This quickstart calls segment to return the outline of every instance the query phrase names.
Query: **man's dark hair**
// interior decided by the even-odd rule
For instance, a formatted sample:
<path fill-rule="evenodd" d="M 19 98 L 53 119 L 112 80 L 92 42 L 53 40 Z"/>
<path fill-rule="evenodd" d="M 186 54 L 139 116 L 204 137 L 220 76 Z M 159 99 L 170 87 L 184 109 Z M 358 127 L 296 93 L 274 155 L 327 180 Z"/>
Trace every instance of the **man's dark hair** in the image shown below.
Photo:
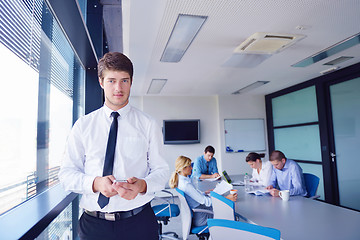
<path fill-rule="evenodd" d="M 215 150 L 214 147 L 213 147 L 209 145 L 209 146 L 206 147 L 204 151 L 205 153 L 209 152 L 215 154 Z"/>
<path fill-rule="evenodd" d="M 132 83 L 133 73 L 133 65 L 131 61 L 128 57 L 121 53 L 117 52 L 108 52 L 99 60 L 98 65 L 98 77 L 103 80 L 104 76 L 103 75 L 103 70 L 122 71 L 127 72 L 130 76 L 131 83 Z"/>
<path fill-rule="evenodd" d="M 286 159 L 285 155 L 281 151 L 275 150 L 271 153 L 269 160 L 272 161 L 276 160 L 281 161 L 282 159 Z"/>

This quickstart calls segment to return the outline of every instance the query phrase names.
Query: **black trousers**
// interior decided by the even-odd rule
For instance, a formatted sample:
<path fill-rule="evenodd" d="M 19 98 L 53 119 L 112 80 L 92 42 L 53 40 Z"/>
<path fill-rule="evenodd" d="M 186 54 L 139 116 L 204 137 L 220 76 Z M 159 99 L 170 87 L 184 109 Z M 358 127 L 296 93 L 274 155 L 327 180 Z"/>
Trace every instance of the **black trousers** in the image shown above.
<path fill-rule="evenodd" d="M 158 231 L 158 226 L 156 218 L 154 213 L 149 203 L 148 206 L 136 215 L 125 219 L 121 219 L 117 221 L 110 221 L 90 216 L 84 212 L 79 221 L 78 230 L 80 239 L 83 240 L 159 240 Z"/>

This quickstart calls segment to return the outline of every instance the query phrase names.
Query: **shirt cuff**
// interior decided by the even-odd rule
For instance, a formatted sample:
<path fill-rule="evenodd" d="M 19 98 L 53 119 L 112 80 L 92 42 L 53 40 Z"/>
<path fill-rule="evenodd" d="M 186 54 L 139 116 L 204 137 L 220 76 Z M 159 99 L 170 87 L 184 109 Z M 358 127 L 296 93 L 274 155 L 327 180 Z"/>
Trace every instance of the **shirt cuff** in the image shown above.
<path fill-rule="evenodd" d="M 84 194 L 91 194 L 95 193 L 93 191 L 93 183 L 95 179 L 98 176 L 95 176 L 85 175 L 83 181 L 83 186 Z"/>
<path fill-rule="evenodd" d="M 146 192 L 142 193 L 140 193 L 138 194 L 145 195 L 154 195 L 155 191 L 156 192 L 160 190 L 156 187 L 156 183 L 154 183 L 149 179 L 143 178 L 142 177 L 143 181 L 144 179 L 147 185 Z"/>

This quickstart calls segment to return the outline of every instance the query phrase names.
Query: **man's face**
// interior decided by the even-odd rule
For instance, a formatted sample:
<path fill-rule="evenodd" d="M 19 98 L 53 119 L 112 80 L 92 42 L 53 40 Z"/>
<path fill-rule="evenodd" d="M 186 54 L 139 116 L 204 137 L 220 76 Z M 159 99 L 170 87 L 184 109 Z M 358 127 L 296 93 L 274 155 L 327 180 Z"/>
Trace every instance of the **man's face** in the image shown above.
<path fill-rule="evenodd" d="M 99 79 L 100 86 L 104 89 L 105 97 L 105 104 L 112 110 L 116 111 L 127 105 L 130 93 L 131 83 L 130 75 L 126 71 L 121 71 L 105 70 L 103 73 L 103 80 Z"/>
<path fill-rule="evenodd" d="M 203 154 L 205 155 L 204 156 L 205 160 L 209 162 L 212 158 L 213 158 L 214 154 L 215 153 L 207 152 Z"/>
<path fill-rule="evenodd" d="M 269 162 L 273 165 L 273 167 L 280 170 L 284 167 L 286 160 L 287 159 L 283 159 L 279 160 L 274 160 Z"/>

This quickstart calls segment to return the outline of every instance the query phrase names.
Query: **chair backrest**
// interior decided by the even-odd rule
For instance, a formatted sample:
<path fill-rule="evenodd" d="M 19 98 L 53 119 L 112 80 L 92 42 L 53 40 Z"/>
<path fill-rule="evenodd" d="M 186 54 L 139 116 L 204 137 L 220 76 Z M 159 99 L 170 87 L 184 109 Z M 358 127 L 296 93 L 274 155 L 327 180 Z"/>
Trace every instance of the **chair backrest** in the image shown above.
<path fill-rule="evenodd" d="M 185 193 L 181 190 L 177 188 L 176 187 L 176 191 L 179 193 L 180 207 L 180 213 L 182 224 L 182 232 L 183 240 L 185 240 L 187 239 L 190 232 L 191 225 L 192 221 L 192 215 L 191 210 L 187 202 L 185 197 Z"/>
<path fill-rule="evenodd" d="M 214 215 L 213 219 L 220 219 L 235 220 L 235 206 L 234 202 L 217 193 L 212 191 L 210 194 L 212 200 L 212 204 Z"/>
<path fill-rule="evenodd" d="M 305 184 L 306 189 L 308 194 L 307 197 L 311 197 L 315 196 L 317 191 L 320 179 L 316 176 L 312 174 L 308 173 L 303 173 Z"/>
<path fill-rule="evenodd" d="M 274 239 L 279 240 L 281 234 L 279 230 L 275 229 L 247 223 L 234 221 L 230 220 L 220 219 L 208 219 L 208 223 L 210 234 L 212 240 L 224 240 L 222 239 L 231 240 L 245 239 L 260 240 L 270 240 Z"/>

